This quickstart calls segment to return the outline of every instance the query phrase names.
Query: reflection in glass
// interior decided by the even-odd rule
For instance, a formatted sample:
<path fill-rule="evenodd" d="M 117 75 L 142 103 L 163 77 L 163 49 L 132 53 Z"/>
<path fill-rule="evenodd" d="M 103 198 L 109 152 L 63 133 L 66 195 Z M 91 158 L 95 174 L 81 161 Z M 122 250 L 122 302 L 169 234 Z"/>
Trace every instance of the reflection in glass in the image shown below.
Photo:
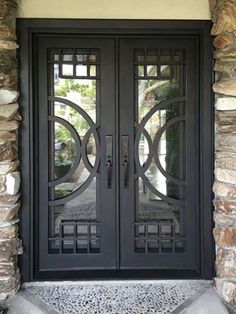
<path fill-rule="evenodd" d="M 169 77 L 171 74 L 171 70 L 170 65 L 161 65 L 160 68 L 161 76 L 164 77 Z"/>
<path fill-rule="evenodd" d="M 89 57 L 90 62 L 96 62 L 96 55 L 94 54 L 90 54 Z"/>
<path fill-rule="evenodd" d="M 138 66 L 138 76 L 144 76 L 144 66 Z"/>
<path fill-rule="evenodd" d="M 87 60 L 87 55 L 82 54 L 78 54 L 77 56 L 76 54 L 76 60 L 79 62 L 86 62 Z"/>
<path fill-rule="evenodd" d="M 63 55 L 63 61 L 73 61 L 73 55 Z"/>
<path fill-rule="evenodd" d="M 54 79 L 55 84 L 54 87 L 55 96 L 67 99 L 71 101 L 80 107 L 87 112 L 91 119 L 96 123 L 96 80 L 90 79 L 65 79 L 59 78 L 58 80 Z M 84 123 L 79 120 L 84 118 L 72 108 L 68 107 L 62 103 L 55 106 L 55 115 L 64 118 L 70 122 L 78 131 L 79 135 L 83 135 L 88 128 L 88 126 L 84 128 Z"/>
<path fill-rule="evenodd" d="M 96 76 L 96 66 L 92 65 L 90 67 L 90 76 Z"/>
<path fill-rule="evenodd" d="M 184 121 L 176 123 L 170 127 L 162 134 L 160 143 L 164 144 L 166 140 L 165 153 L 159 154 L 160 158 L 159 158 L 162 168 L 169 174 L 173 177 L 184 180 L 185 176 L 185 169 L 183 163 L 183 157 L 185 148 L 183 144 L 185 136 L 184 131 Z"/>
<path fill-rule="evenodd" d="M 157 76 L 157 66 L 155 65 L 148 65 L 147 68 L 147 76 Z"/>
<path fill-rule="evenodd" d="M 87 66 L 85 65 L 76 65 L 76 76 L 87 76 Z"/>
<path fill-rule="evenodd" d="M 73 76 L 73 65 L 67 64 L 62 64 L 62 75 L 65 76 Z"/>
<path fill-rule="evenodd" d="M 184 235 L 184 213 L 185 208 L 175 203 L 175 200 L 185 200 L 185 184 L 178 184 L 178 182 L 185 179 L 185 125 L 183 121 L 171 124 L 166 128 L 166 124 L 175 118 L 184 116 L 185 112 L 184 102 L 175 102 L 152 112 L 145 124 L 145 132 L 141 133 L 139 140 L 138 151 L 138 157 L 141 166 L 145 168 L 145 175 L 144 179 L 140 176 L 137 182 L 138 202 L 136 207 L 135 232 L 135 252 L 140 253 L 156 253 L 185 252 L 186 246 Z M 141 123 L 151 110 L 163 102 L 183 95 L 184 91 L 182 82 L 183 78 L 183 66 L 175 64 L 170 65 L 162 62 L 174 62 L 174 55 L 168 50 L 162 50 L 158 53 L 146 51 L 145 56 L 141 55 L 136 57 L 138 61 L 145 57 L 146 59 L 146 73 L 144 77 L 136 80 L 137 92 L 137 117 L 138 123 Z M 138 69 L 145 66 L 138 65 Z M 184 54 L 179 53 L 179 58 Z M 157 79 L 148 78 L 153 76 Z"/>
<path fill-rule="evenodd" d="M 75 158 L 75 143 L 73 138 L 70 132 L 67 128 L 60 124 L 56 122 L 54 125 L 55 129 L 54 130 L 55 143 L 54 148 L 54 163 L 55 175 L 55 179 L 59 179 L 67 174 L 71 168 Z"/>
<path fill-rule="evenodd" d="M 50 253 L 88 254 L 100 252 L 100 220 L 99 207 L 97 196 L 97 191 L 99 183 L 98 178 L 91 176 L 92 168 L 95 166 L 97 145 L 95 141 L 94 126 L 98 119 L 97 98 L 97 89 L 98 81 L 95 79 L 90 79 L 90 76 L 97 76 L 97 64 L 89 65 L 98 61 L 98 56 L 93 49 L 91 54 L 89 49 L 76 50 L 68 49 L 54 52 L 54 56 L 50 58 L 56 62 L 51 68 L 53 72 L 51 85 L 53 90 L 52 95 L 58 98 L 57 101 L 51 101 L 49 109 L 51 115 L 61 119 L 60 121 L 51 121 L 49 131 L 49 145 L 51 153 L 49 157 L 50 164 L 49 171 L 51 180 L 54 185 L 50 187 L 49 195 L 52 202 L 55 201 L 61 205 L 55 205 L 50 207 Z M 79 76 L 84 78 L 81 79 L 75 78 Z M 70 101 L 66 104 L 64 100 Z M 70 79 L 65 77 L 70 75 Z"/>
<path fill-rule="evenodd" d="M 55 81 L 55 96 L 67 99 L 82 108 L 90 117 L 96 123 L 96 80 L 66 79 L 59 79 L 59 81 Z M 55 178 L 57 179 L 62 177 L 68 173 L 72 166 L 76 155 L 76 145 L 69 130 L 62 125 L 55 122 Z M 67 121 L 75 129 L 79 136 L 82 143 L 82 141 L 86 133 L 90 128 L 89 124 L 85 118 L 76 110 L 69 106 L 59 102 L 54 102 L 54 110 L 55 116 L 59 117 Z M 80 159 L 79 165 L 67 180 L 55 187 L 55 199 L 61 198 L 70 194 L 80 188 L 81 185 L 86 181 L 89 176 L 90 172 L 85 166 L 82 159 Z M 95 135 L 91 134 L 86 145 L 86 151 L 88 160 L 91 166 L 94 166 L 96 154 L 96 146 L 94 136 Z"/>
<path fill-rule="evenodd" d="M 64 237 L 63 241 L 54 241 L 52 247 L 54 250 L 59 249 L 61 242 L 63 242 L 63 251 L 69 252 L 73 253 L 76 246 L 76 253 L 98 253 L 100 249 L 100 226 L 95 222 L 98 217 L 97 215 L 96 200 L 96 179 L 95 177 L 86 190 L 80 195 L 62 205 L 54 206 L 53 211 L 51 229 L 51 233 L 57 238 Z M 87 179 L 80 175 L 80 181 L 83 182 Z"/>

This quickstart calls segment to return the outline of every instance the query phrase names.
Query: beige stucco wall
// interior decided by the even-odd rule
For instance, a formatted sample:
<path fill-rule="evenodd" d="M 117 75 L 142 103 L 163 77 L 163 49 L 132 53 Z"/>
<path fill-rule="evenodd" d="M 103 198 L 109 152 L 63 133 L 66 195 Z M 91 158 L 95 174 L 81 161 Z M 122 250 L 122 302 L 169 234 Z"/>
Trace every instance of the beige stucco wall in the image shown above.
<path fill-rule="evenodd" d="M 120 18 L 129 19 L 210 19 L 210 14 L 208 0 L 126 0 L 39 0 L 20 0 L 19 17 L 36 18 L 109 18 L 116 19 Z"/>

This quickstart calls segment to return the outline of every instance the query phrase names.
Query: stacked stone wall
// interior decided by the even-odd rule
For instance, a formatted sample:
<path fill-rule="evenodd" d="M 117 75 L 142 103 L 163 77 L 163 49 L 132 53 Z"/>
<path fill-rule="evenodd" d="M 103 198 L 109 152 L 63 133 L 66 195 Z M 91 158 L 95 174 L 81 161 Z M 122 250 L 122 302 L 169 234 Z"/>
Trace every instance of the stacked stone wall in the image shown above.
<path fill-rule="evenodd" d="M 216 244 L 216 273 L 217 277 L 215 281 L 217 289 L 232 312 L 236 313 L 236 0 L 210 0 L 213 25 L 211 34 L 215 37 L 213 43 L 215 50 L 214 54 L 215 62 L 214 70 L 215 72 L 215 82 L 212 89 L 215 93 L 216 138 L 215 145 L 215 182 L 213 188 L 215 195 L 214 204 L 215 208 L 214 217 L 215 225 L 214 232 L 214 236 Z"/>
<path fill-rule="evenodd" d="M 215 182 L 213 188 L 215 195 L 214 204 L 215 208 L 214 215 L 215 224 L 214 233 L 217 248 L 216 255 L 216 269 L 217 277 L 215 281 L 217 288 L 231 311 L 236 312 L 236 179 L 236 0 L 209 0 L 211 9 L 213 22 L 212 33 L 215 37 L 213 42 L 215 49 L 215 64 L 214 68 L 216 81 L 213 87 L 215 94 L 216 124 L 215 163 Z M 18 236 L 18 213 L 20 206 L 19 198 L 20 176 L 18 169 L 19 165 L 18 156 L 18 129 L 21 119 L 19 112 L 17 84 L 17 65 L 16 52 L 17 46 L 15 32 L 15 22 L 17 3 L 12 0 L 0 0 L 0 300 L 4 300 L 9 295 L 17 291 L 20 285 L 20 277 L 18 267 L 17 255 L 22 253 L 22 246 Z"/>
<path fill-rule="evenodd" d="M 15 29 L 15 24 L 17 5 L 16 1 L 8 0 L 0 0 L 0 301 L 5 299 L 9 295 L 17 291 L 20 284 L 20 276 L 17 264 L 17 255 L 22 252 L 21 242 L 18 238 L 18 213 L 20 206 L 19 198 L 20 176 L 18 169 L 19 165 L 18 156 L 18 145 L 17 141 L 18 135 L 18 129 L 21 118 L 19 112 L 17 84 L 17 67 L 16 50 L 18 46 L 16 42 Z"/>

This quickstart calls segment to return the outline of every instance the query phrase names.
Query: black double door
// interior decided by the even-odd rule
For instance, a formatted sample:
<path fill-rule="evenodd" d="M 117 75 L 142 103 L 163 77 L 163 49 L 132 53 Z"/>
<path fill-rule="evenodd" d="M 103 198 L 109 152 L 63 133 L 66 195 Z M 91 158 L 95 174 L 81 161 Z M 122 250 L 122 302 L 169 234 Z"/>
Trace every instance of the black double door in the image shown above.
<path fill-rule="evenodd" d="M 200 263 L 199 224 L 198 168 L 199 160 L 198 139 L 199 127 L 197 111 L 197 100 L 196 83 L 198 79 L 197 58 L 195 41 L 190 38 L 157 37 L 148 39 L 140 38 L 90 38 L 64 36 L 55 38 L 42 38 L 38 39 L 36 78 L 38 104 L 35 108 L 35 150 L 38 160 L 35 166 L 38 176 L 37 195 L 38 213 L 35 231 L 38 270 L 55 272 L 78 271 L 78 275 L 88 270 L 115 270 L 119 272 L 127 270 L 152 270 L 156 271 L 175 270 L 198 271 Z"/>

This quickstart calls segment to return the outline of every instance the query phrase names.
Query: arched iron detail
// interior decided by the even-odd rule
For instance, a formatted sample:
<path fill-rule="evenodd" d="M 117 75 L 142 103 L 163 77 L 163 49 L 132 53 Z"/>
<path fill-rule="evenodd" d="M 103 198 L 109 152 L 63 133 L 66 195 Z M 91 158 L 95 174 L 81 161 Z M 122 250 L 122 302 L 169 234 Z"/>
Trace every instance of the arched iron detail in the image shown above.
<path fill-rule="evenodd" d="M 71 133 L 76 145 L 76 157 L 73 165 L 66 175 L 61 178 L 57 179 L 53 181 L 49 182 L 49 187 L 54 187 L 59 184 L 64 183 L 73 173 L 77 168 L 82 158 L 82 160 L 86 168 L 90 174 L 86 180 L 79 188 L 68 195 L 64 197 L 57 199 L 49 201 L 49 206 L 54 206 L 64 204 L 69 201 L 70 201 L 84 192 L 88 186 L 89 186 L 93 179 L 99 175 L 98 169 L 100 164 L 100 143 L 99 136 L 97 130 L 99 128 L 98 125 L 93 122 L 91 118 L 81 107 L 66 99 L 63 99 L 59 97 L 55 97 L 49 96 L 48 100 L 52 102 L 56 102 L 61 103 L 67 105 L 72 108 L 81 115 L 88 124 L 89 128 L 85 134 L 82 141 L 79 135 L 75 128 L 67 121 L 62 118 L 55 116 L 49 116 L 49 121 L 57 122 L 61 124 L 68 129 Z M 93 167 L 88 159 L 86 150 L 89 138 L 93 133 L 96 149 L 96 154 L 95 163 Z"/>

